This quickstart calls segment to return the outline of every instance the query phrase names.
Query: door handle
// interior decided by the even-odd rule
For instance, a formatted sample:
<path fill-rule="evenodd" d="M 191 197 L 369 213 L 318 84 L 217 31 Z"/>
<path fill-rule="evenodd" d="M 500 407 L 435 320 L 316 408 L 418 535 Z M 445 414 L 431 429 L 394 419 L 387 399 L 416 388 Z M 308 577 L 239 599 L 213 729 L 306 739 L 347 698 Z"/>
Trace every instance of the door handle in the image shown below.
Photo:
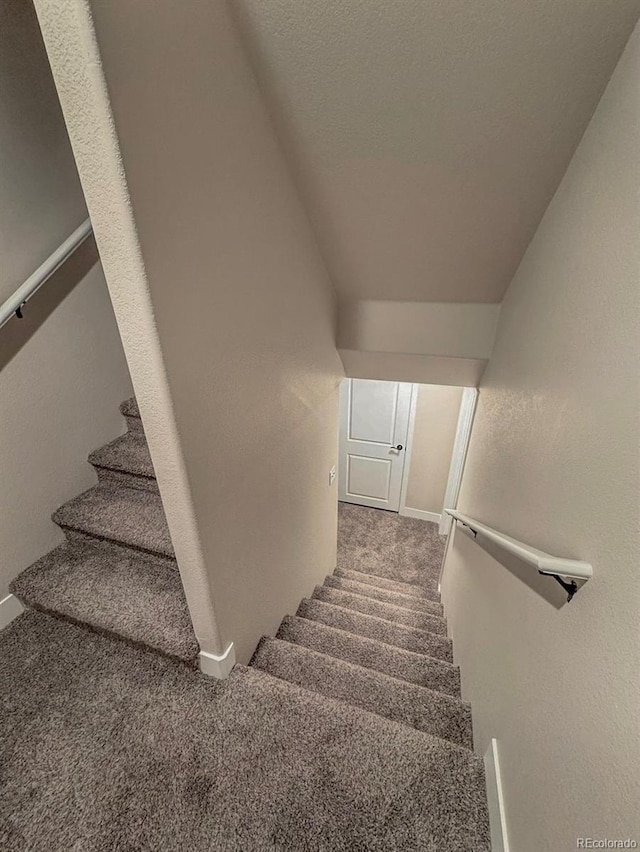
<path fill-rule="evenodd" d="M 394 446 L 392 444 L 391 448 L 400 451 L 404 449 L 404 448 L 402 444 L 398 444 Z"/>

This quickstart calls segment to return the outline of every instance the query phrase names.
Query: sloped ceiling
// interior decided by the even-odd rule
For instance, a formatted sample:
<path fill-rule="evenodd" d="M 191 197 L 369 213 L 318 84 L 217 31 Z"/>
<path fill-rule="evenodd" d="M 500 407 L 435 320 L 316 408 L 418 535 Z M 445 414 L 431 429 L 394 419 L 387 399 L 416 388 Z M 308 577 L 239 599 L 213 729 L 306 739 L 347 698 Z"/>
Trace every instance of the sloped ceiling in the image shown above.
<path fill-rule="evenodd" d="M 454 302 L 499 302 L 571 157 L 640 12 L 640 0 L 235 0 L 238 22 L 289 157 L 336 289 L 342 298 Z"/>

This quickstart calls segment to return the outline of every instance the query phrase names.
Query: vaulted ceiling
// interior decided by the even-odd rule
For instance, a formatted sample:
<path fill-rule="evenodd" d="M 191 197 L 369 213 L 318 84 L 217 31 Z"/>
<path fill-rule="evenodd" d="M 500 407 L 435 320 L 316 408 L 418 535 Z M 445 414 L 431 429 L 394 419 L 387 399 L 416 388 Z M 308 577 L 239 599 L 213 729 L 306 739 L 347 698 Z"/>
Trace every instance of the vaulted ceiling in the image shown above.
<path fill-rule="evenodd" d="M 239 23 L 318 237 L 333 282 L 341 298 L 455 302 L 499 302 L 559 182 L 640 12 L 638 0 L 293 0 L 235 0 Z"/>

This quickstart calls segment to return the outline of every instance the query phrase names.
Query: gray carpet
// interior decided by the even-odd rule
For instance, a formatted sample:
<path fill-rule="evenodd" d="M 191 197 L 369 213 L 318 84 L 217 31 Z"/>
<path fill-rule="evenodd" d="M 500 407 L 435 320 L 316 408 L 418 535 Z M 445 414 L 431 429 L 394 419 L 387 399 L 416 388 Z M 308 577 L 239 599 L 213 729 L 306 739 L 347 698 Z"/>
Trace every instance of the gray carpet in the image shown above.
<path fill-rule="evenodd" d="M 38 561 L 12 583 L 10 590 L 27 605 L 88 626 L 92 629 L 119 636 L 136 644 L 145 644 L 161 652 L 192 662 L 196 659 L 199 649 L 193 630 L 178 571 L 167 569 L 165 560 L 141 559 L 135 554 L 114 551 L 110 548 L 65 543 Z"/>
<path fill-rule="evenodd" d="M 33 609 L 0 634 L 2 704 L 0 794 L 0 851 L 159 850 L 422 850 L 456 852 L 489 850 L 482 761 L 472 753 L 471 708 L 460 699 L 460 682 L 437 589 L 442 544 L 430 524 L 360 507 L 340 506 L 339 568 L 281 624 L 277 638 L 263 637 L 249 668 L 238 667 L 224 683 L 208 680 L 193 669 L 198 650 L 137 405 L 132 399 L 121 406 L 129 432 L 90 454 L 100 483 L 58 509 L 52 518 L 64 531 L 68 541 L 38 561 L 12 583 L 12 591 Z"/>
<path fill-rule="evenodd" d="M 303 599 L 298 608 L 296 615 L 361 636 L 399 647 L 412 652 L 424 654 L 451 662 L 453 658 L 452 654 L 451 643 L 445 636 L 418 630 L 414 628 L 389 622 L 382 618 L 357 612 L 316 599 Z"/>
<path fill-rule="evenodd" d="M 95 468 L 100 482 L 108 484 L 140 489 L 159 493 L 155 473 L 146 441 L 142 433 L 129 431 L 112 442 L 90 454 L 89 461 Z"/>
<path fill-rule="evenodd" d="M 357 612 L 372 615 L 390 622 L 401 624 L 431 633 L 446 634 L 446 621 L 440 616 L 430 615 L 413 609 L 409 609 L 358 594 L 323 585 L 315 588 L 312 598 Z"/>
<path fill-rule="evenodd" d="M 338 568 L 360 571 L 397 581 L 419 585 L 433 584 L 437 579 L 444 553 L 445 539 L 439 535 L 437 524 L 400 516 L 395 513 L 343 503 L 339 503 Z"/>
<path fill-rule="evenodd" d="M 421 597 L 418 598 L 359 582 L 340 576 L 331 575 L 325 579 L 324 585 L 330 588 L 367 597 L 371 599 L 401 607 L 418 611 L 439 617 L 443 617 L 443 608 L 441 603 Z"/>
<path fill-rule="evenodd" d="M 192 626 L 150 457 L 135 400 L 128 400 L 120 406 L 130 428 L 127 433 L 90 454 L 89 459 L 98 473 L 100 484 L 68 502 L 54 513 L 53 520 L 63 529 L 68 541 L 39 560 L 12 582 L 10 588 L 26 605 L 127 641 L 194 664 L 199 650 Z"/>
<path fill-rule="evenodd" d="M 161 500 L 158 495 L 138 489 L 108 487 L 98 485 L 65 504 L 53 514 L 53 520 L 66 532 L 76 532 L 82 535 L 118 544 L 134 550 L 174 558 L 174 553 Z"/>
<path fill-rule="evenodd" d="M 440 595 L 437 589 L 437 580 L 430 584 L 430 581 L 426 581 L 420 586 L 412 586 L 408 584 L 386 579 L 376 575 L 363 573 L 359 571 L 337 568 L 333 576 L 344 578 L 363 584 L 405 595 L 413 595 L 417 597 L 438 602 L 440 601 Z"/>
<path fill-rule="evenodd" d="M 226 682 L 214 682 L 163 656 L 147 652 L 33 611 L 20 617 L 0 634 L 1 751 L 0 848 L 5 852 L 183 852 L 286 850 L 379 850 L 383 852 L 485 852 L 489 847 L 482 761 L 466 749 L 252 669 L 237 667 Z"/>
<path fill-rule="evenodd" d="M 277 637 L 361 666 L 388 674 L 394 677 L 451 695 L 460 697 L 460 682 L 459 669 L 451 663 L 351 633 L 305 618 L 286 616 L 279 627 Z"/>
<path fill-rule="evenodd" d="M 383 674 L 283 640 L 265 637 L 261 642 L 251 662 L 252 666 L 323 695 L 334 698 L 471 749 L 473 745 L 469 705 L 457 698 Z"/>

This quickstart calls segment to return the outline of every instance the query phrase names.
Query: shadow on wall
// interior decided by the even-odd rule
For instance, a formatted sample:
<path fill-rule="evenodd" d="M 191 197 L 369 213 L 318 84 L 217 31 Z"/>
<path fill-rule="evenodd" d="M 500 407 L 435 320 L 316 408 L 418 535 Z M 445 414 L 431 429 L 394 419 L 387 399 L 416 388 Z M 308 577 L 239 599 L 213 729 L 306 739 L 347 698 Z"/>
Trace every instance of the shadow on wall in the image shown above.
<path fill-rule="evenodd" d="M 515 577 L 559 611 L 567 602 L 567 594 L 553 577 L 539 574 L 532 566 L 522 561 L 515 555 L 507 552 L 496 544 L 482 537 L 480 532 L 476 540 L 472 532 L 463 527 L 457 526 L 454 534 L 466 535 L 490 555 L 501 565 Z"/>
<path fill-rule="evenodd" d="M 23 319 L 11 319 L 0 331 L 0 371 L 2 371 L 27 343 L 47 319 L 83 279 L 99 260 L 99 256 L 94 238 L 90 235 L 31 299 L 23 310 Z"/>

